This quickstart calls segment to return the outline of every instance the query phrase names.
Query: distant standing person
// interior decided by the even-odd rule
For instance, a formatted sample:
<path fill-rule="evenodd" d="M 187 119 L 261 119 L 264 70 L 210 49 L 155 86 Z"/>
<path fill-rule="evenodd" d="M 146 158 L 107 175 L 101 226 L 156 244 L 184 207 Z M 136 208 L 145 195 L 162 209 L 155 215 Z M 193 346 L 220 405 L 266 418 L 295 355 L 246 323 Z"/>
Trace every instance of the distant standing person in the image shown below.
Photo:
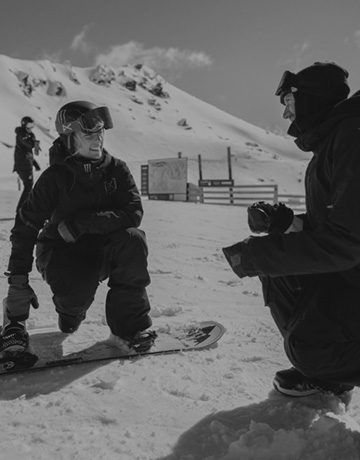
<path fill-rule="evenodd" d="M 32 131 L 35 125 L 34 121 L 30 116 L 26 116 L 21 119 L 21 126 L 15 128 L 16 138 L 16 143 L 14 155 L 14 167 L 13 172 L 17 173 L 21 180 L 24 188 L 17 205 L 16 212 L 20 208 L 29 195 L 34 183 L 33 168 L 40 171 L 40 166 L 34 158 L 34 152 L 37 156 L 40 150 L 39 143 Z"/>

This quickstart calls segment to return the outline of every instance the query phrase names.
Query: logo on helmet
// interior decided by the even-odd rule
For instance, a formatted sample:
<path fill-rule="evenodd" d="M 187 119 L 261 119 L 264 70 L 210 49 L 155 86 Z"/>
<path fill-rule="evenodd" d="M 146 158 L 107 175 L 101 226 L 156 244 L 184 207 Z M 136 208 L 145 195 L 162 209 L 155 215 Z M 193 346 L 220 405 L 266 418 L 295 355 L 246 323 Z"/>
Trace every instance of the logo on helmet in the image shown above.
<path fill-rule="evenodd" d="M 72 131 L 72 127 L 70 122 L 69 124 L 65 125 L 63 123 L 62 127 L 64 134 L 68 129 L 68 131 Z"/>

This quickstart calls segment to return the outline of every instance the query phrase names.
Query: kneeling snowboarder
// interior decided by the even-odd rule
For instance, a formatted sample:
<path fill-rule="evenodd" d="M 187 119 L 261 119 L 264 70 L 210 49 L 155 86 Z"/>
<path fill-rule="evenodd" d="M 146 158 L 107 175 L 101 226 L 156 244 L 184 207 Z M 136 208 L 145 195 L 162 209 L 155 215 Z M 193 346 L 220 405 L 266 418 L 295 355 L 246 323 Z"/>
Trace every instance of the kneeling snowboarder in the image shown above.
<path fill-rule="evenodd" d="M 19 209 L 11 235 L 12 248 L 8 266 L 8 294 L 3 303 L 4 309 L 3 329 L 0 338 L 0 354 L 27 351 L 29 344 L 29 336 L 25 328 L 31 306 L 38 308 L 37 296 L 29 284 L 29 274 L 32 270 L 34 249 L 36 245 L 36 267 L 52 290 L 60 330 L 65 333 L 74 333 L 84 319 L 100 282 L 108 278 L 109 289 L 106 300 L 106 319 L 112 334 L 121 338 L 135 348 L 141 350 L 149 348 L 153 343 L 154 335 L 146 330 L 151 326 L 150 307 L 146 287 L 150 282 L 147 266 L 148 250 L 144 232 L 139 229 L 143 214 L 141 199 L 133 178 L 126 164 L 108 153 L 103 147 L 105 130 L 113 128 L 109 109 L 83 100 L 65 104 L 57 113 L 55 125 L 59 135 L 50 150 L 50 165 L 38 179 L 28 199 Z"/>

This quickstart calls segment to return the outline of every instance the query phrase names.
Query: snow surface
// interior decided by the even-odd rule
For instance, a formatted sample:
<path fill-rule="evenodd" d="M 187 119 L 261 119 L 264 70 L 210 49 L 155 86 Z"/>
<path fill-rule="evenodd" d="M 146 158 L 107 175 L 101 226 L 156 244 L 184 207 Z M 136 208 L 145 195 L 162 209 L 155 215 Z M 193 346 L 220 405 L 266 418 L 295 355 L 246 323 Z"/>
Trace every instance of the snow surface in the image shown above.
<path fill-rule="evenodd" d="M 152 282 L 148 290 L 153 309 L 152 314 L 155 328 L 178 326 L 204 320 L 217 320 L 228 329 L 215 349 L 170 355 L 139 358 L 129 361 L 69 367 L 20 376 L 0 377 L 0 458 L 14 459 L 61 460 L 74 459 L 115 460 L 236 460 L 240 459 L 273 460 L 347 460 L 360 458 L 360 401 L 357 388 L 347 411 L 344 403 L 332 397 L 322 395 L 296 399 L 281 396 L 272 389 L 272 379 L 275 371 L 289 366 L 282 349 L 282 342 L 267 309 L 263 305 L 259 282 L 255 279 L 240 280 L 234 276 L 222 255 L 221 247 L 248 236 L 245 210 L 237 207 L 151 201 L 144 200 L 145 214 L 142 228 L 146 231 L 150 250 L 149 266 Z M 48 288 L 34 270 L 31 283 L 39 297 L 41 308 L 31 312 L 28 328 L 47 327 L 57 323 Z M 106 286 L 102 284 L 82 328 L 104 340 L 108 335 L 103 308 Z M 9 250 L 8 237 L 12 222 L 0 222 L 1 272 L 5 270 Z M 7 280 L 1 277 L 5 294 Z M 13 192 L 13 206 L 18 194 Z"/>
<path fill-rule="evenodd" d="M 144 199 L 145 214 L 142 227 L 146 232 L 150 251 L 149 266 L 152 282 L 148 289 L 155 328 L 179 326 L 205 320 L 217 320 L 228 329 L 217 347 L 209 350 L 140 358 L 128 361 L 60 368 L 24 375 L 0 377 L 0 458 L 11 460 L 210 460 L 360 460 L 360 401 L 358 389 L 354 390 L 351 401 L 341 401 L 334 397 L 321 395 L 297 399 L 285 397 L 271 389 L 275 371 L 290 366 L 283 352 L 281 338 L 262 299 L 260 285 L 256 278 L 241 280 L 234 275 L 223 257 L 221 248 L 247 237 L 246 210 L 238 207 L 172 202 L 149 201 Z M 34 109 L 38 123 L 35 132 L 42 142 L 40 161 L 45 168 L 47 160 L 46 151 L 55 135 L 52 125 L 56 107 L 67 101 L 47 93 L 46 86 L 38 86 L 31 97 L 23 95 L 13 71 L 32 72 L 38 78 L 56 80 L 62 82 L 69 100 L 100 96 L 113 109 L 127 98 L 126 109 L 119 107 L 114 117 L 118 128 L 107 133 L 107 148 L 126 160 L 135 174 L 139 174 L 139 165 L 157 157 L 174 157 L 179 149 L 190 152 L 194 161 L 199 152 L 208 155 L 214 165 L 210 172 L 226 171 L 225 148 L 229 141 L 239 159 L 236 171 L 238 179 L 255 183 L 259 178 L 273 181 L 285 190 L 296 193 L 303 187 L 299 182 L 305 166 L 304 155 L 296 151 L 289 140 L 273 135 L 215 109 L 165 83 L 163 88 L 171 94 L 167 104 L 161 100 L 163 118 L 150 125 L 143 105 L 134 103 L 125 89 L 116 81 L 104 87 L 89 82 L 89 75 L 94 75 L 94 69 L 75 69 L 80 85 L 71 80 L 70 65 L 53 65 L 45 61 L 37 62 L 13 60 L 0 55 L 0 73 L 3 81 L 0 131 L 1 217 L 12 217 L 19 197 L 15 176 L 11 174 L 14 131 L 20 117 Z M 32 310 L 28 329 L 55 326 L 57 321 L 49 289 L 34 269 L 30 278 L 41 304 L 39 311 Z M 103 339 L 108 336 L 103 307 L 107 288 L 103 282 L 81 330 Z M 0 252 L 1 274 L 6 270 L 10 248 L 9 236 L 13 221 L 0 219 Z M 176 116 L 187 119 L 196 129 L 177 132 Z M 0 275 L 4 295 L 8 284 L 5 276 Z M 148 95 L 142 92 L 135 95 L 146 99 Z"/>

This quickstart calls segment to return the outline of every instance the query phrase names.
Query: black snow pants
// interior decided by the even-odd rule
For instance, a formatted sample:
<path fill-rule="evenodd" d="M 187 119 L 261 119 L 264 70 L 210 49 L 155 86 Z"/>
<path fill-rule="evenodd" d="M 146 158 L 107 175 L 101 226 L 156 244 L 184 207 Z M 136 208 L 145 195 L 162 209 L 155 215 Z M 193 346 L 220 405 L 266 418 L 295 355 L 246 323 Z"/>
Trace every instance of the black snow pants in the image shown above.
<path fill-rule="evenodd" d="M 284 340 L 284 346 L 287 356 L 294 367 L 306 376 L 320 379 L 331 382 L 350 384 L 360 386 L 360 286 L 349 282 L 341 273 L 327 273 L 329 274 L 275 277 L 260 277 L 262 284 L 265 303 L 270 309 L 273 318 Z"/>
<path fill-rule="evenodd" d="M 32 189 L 34 184 L 34 180 L 33 171 L 32 169 L 28 169 L 30 170 L 16 171 L 19 176 L 23 184 L 23 190 L 16 208 L 16 212 L 21 207 L 28 197 Z"/>
<path fill-rule="evenodd" d="M 137 332 L 149 328 L 152 323 L 149 315 L 150 307 L 145 287 L 150 283 L 150 279 L 147 268 L 147 259 L 148 251 L 144 232 L 136 228 L 129 228 L 106 235 L 85 235 L 81 237 L 74 243 L 66 243 L 61 240 L 41 240 L 37 243 L 36 258 L 37 267 L 42 276 L 49 285 L 53 294 L 53 300 L 57 312 L 64 315 L 81 318 L 93 302 L 95 294 L 100 282 L 108 278 L 109 290 L 107 294 L 105 310 L 107 322 L 113 335 L 124 337 L 131 336 Z"/>

